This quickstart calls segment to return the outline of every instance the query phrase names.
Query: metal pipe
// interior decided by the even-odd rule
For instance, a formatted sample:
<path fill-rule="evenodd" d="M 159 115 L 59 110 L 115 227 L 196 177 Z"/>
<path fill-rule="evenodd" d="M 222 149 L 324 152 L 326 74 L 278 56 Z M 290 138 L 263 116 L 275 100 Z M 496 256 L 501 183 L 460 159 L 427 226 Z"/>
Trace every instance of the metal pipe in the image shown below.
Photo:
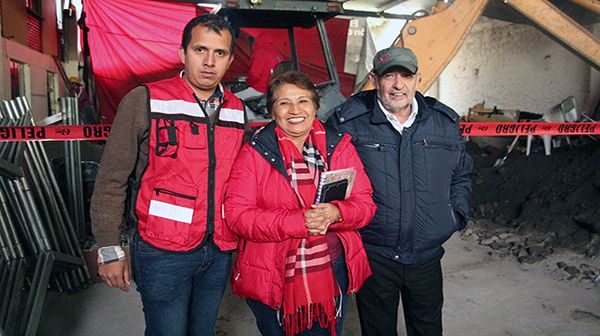
<path fill-rule="evenodd" d="M 32 181 L 34 187 L 33 189 L 38 196 L 39 207 L 46 220 L 47 226 L 47 230 L 50 236 L 53 249 L 63 252 L 65 252 L 69 249 L 65 246 L 65 239 L 61 239 L 60 235 L 61 231 L 56 213 L 60 211 L 53 203 L 47 176 L 44 165 L 42 164 L 34 146 L 29 142 L 25 156 L 26 162 Z M 55 233 L 57 227 L 59 235 Z"/>
<path fill-rule="evenodd" d="M 18 315 L 21 311 L 23 291 L 21 290 L 23 286 L 25 281 L 26 269 L 26 259 L 22 258 L 17 260 L 17 268 L 15 280 L 15 290 L 10 301 L 8 305 L 9 307 L 7 314 L 6 324 L 4 324 L 4 328 L 9 335 L 16 335 L 16 331 L 18 318 Z"/>
<path fill-rule="evenodd" d="M 24 142 L 20 141 L 18 142 L 13 142 L 13 146 L 14 150 L 12 150 L 9 157 L 8 156 L 8 161 L 18 165 L 22 162 L 22 158 L 23 152 Z M 23 126 L 27 125 L 27 123 L 25 119 L 22 118 L 18 120 L 17 119 L 16 126 Z"/>
<path fill-rule="evenodd" d="M 34 241 L 33 235 L 27 222 L 26 216 L 25 216 L 22 203 L 18 201 L 18 196 L 14 188 L 4 177 L 0 177 L 0 184 L 1 188 L 6 194 L 6 198 L 9 208 L 13 210 L 13 214 L 15 218 L 18 223 L 17 227 L 20 228 L 20 232 L 24 238 L 24 242 L 27 244 L 33 255 L 37 255 L 38 249 Z"/>
<path fill-rule="evenodd" d="M 7 104 L 7 101 L 3 100 L 1 104 L 0 105 L 0 126 L 9 126 L 10 120 L 10 118 L 6 117 L 6 113 L 4 112 L 5 108 L 5 104 Z M 8 153 L 9 148 L 12 144 L 9 142 L 4 142 L 0 143 L 0 157 L 2 158 L 6 158 L 6 153 Z"/>
<path fill-rule="evenodd" d="M 33 146 L 32 153 L 35 159 L 39 164 L 40 170 L 45 172 L 43 176 L 46 178 L 42 179 L 47 198 L 54 211 L 54 215 L 56 216 L 57 232 L 63 235 L 66 249 L 66 253 L 79 257 L 82 261 L 83 266 L 71 272 L 72 276 L 75 272 L 78 277 L 73 279 L 74 283 L 85 283 L 90 281 L 91 277 L 83 256 L 83 253 L 79 244 L 71 218 L 54 173 L 54 168 L 52 167 L 45 150 L 41 142 L 31 142 Z M 29 102 L 23 97 L 17 97 L 16 101 L 23 115 L 27 116 L 32 125 L 36 125 L 31 116 Z M 80 197 L 81 203 L 81 209 L 83 209 L 83 196 L 82 192 Z M 71 103 L 76 105 L 76 99 L 71 99 Z M 81 180 L 81 173 L 79 175 Z"/>
<path fill-rule="evenodd" d="M 65 174 L 67 182 L 67 193 L 68 207 L 71 220 L 74 225 L 75 230 L 78 238 L 81 238 L 79 228 L 80 224 L 79 224 L 76 212 L 77 210 L 75 204 L 75 192 L 73 188 L 73 182 L 72 178 L 74 173 L 72 165 L 72 141 L 65 141 L 64 146 Z M 65 124 L 69 125 L 71 117 L 68 107 L 68 97 L 61 97 L 59 101 L 60 105 L 60 109 L 61 113 L 65 116 L 64 120 Z"/>
<path fill-rule="evenodd" d="M 51 250 L 59 250 L 60 243 L 59 242 L 52 224 L 52 219 L 42 191 L 42 181 L 43 177 L 41 176 L 42 172 L 38 169 L 38 165 L 32 157 L 32 153 L 30 151 L 30 146 L 28 146 L 25 156 L 26 164 L 30 174 L 32 184 L 30 189 L 32 194 L 38 195 L 32 199 L 37 200 L 36 204 L 40 215 L 40 220 L 39 225 L 44 228 L 48 235 Z"/>
<path fill-rule="evenodd" d="M 33 185 L 33 192 L 37 193 L 38 208 L 45 220 L 46 225 L 46 229 L 49 235 L 51 245 L 49 246 L 54 250 L 65 251 L 62 240 L 57 236 L 54 227 L 58 225 L 54 221 L 57 217 L 52 215 L 53 211 L 48 205 L 46 196 L 50 193 L 46 175 L 45 166 L 40 162 L 41 160 L 37 152 L 37 146 L 32 142 L 26 142 L 25 160 Z M 14 108 L 13 113 L 20 116 L 21 120 L 29 119 L 33 123 L 25 100 L 22 98 L 14 101 Z"/>
<path fill-rule="evenodd" d="M 16 253 L 14 245 L 12 241 L 12 238 L 8 231 L 8 225 L 3 214 L 0 214 L 0 255 L 7 260 L 16 259 Z"/>
<path fill-rule="evenodd" d="M 72 219 L 76 226 L 76 230 L 79 239 L 85 239 L 85 222 L 84 215 L 82 182 L 81 171 L 81 164 L 80 145 L 78 141 L 65 141 L 65 155 L 67 174 L 68 177 L 70 208 L 72 212 Z M 66 116 L 67 125 L 78 125 L 78 119 L 77 99 L 70 97 L 62 97 L 60 101 L 61 110 Z"/>
<path fill-rule="evenodd" d="M 7 203 L 6 197 L 4 194 L 4 190 L 0 190 L 0 211 L 4 214 L 8 228 L 9 235 L 14 238 L 15 244 L 16 254 L 17 258 L 24 258 L 25 254 L 23 246 L 19 238 L 18 233 L 15 227 L 14 218 L 9 207 Z"/>
<path fill-rule="evenodd" d="M 43 223 L 47 223 L 46 228 L 49 234 L 53 248 L 62 251 L 66 251 L 64 240 L 60 238 L 61 231 L 59 227 L 57 214 L 55 213 L 61 211 L 52 203 L 52 194 L 49 185 L 45 167 L 41 162 L 36 150 L 32 143 L 28 143 L 26 152 L 25 153 L 25 159 L 33 186 L 33 191 L 36 193 L 38 202 L 38 207 L 46 221 Z"/>
<path fill-rule="evenodd" d="M 72 286 L 70 278 L 69 279 L 70 274 L 67 272 L 61 272 L 59 273 L 53 273 L 53 279 L 55 282 L 57 286 L 57 291 L 62 292 L 68 291 L 72 290 L 73 286 Z"/>
<path fill-rule="evenodd" d="M 42 219 L 37 205 L 35 201 L 34 195 L 30 185 L 24 177 L 19 178 L 19 182 L 22 187 L 23 192 L 30 209 L 35 220 L 32 224 L 34 224 L 38 229 L 43 243 L 44 249 L 42 250 L 47 251 L 52 249 L 52 246 L 47 234 L 47 233 L 42 224 Z"/>
<path fill-rule="evenodd" d="M 40 225 L 41 221 L 41 217 L 33 198 L 32 192 L 25 178 L 21 177 L 16 181 L 11 181 L 24 205 L 26 215 L 33 231 L 34 237 L 38 244 L 39 248 L 42 252 L 51 250 L 50 243 L 44 228 Z"/>
<path fill-rule="evenodd" d="M 59 219 L 56 213 L 61 211 L 54 203 L 49 184 L 46 170 L 44 165 L 40 162 L 41 160 L 34 146 L 30 142 L 27 146 L 27 150 L 25 153 L 25 160 L 34 185 L 34 189 L 38 196 L 39 207 L 47 220 L 48 226 L 47 228 L 55 248 L 62 252 L 66 252 L 68 249 L 65 245 L 64 239 L 60 239 L 61 229 L 59 223 Z M 57 227 L 59 235 L 56 234 L 55 229 Z"/>
<path fill-rule="evenodd" d="M 91 281 L 91 276 L 85 260 L 75 232 L 74 226 L 71 220 L 63 197 L 49 161 L 47 157 L 46 153 L 43 149 L 40 153 L 47 168 L 51 173 L 48 174 L 53 192 L 60 211 L 59 213 L 62 220 L 60 222 L 67 234 L 68 241 L 69 241 L 73 251 L 73 255 L 81 258 L 84 262 L 82 267 L 78 269 L 78 273 L 83 272 L 82 276 L 80 273 L 80 282 L 85 283 Z"/>
<path fill-rule="evenodd" d="M 26 307 L 25 322 L 22 327 L 20 335 L 30 336 L 34 336 L 36 335 L 43 307 L 43 302 L 47 288 L 53 263 L 53 258 L 52 253 L 42 253 L 37 262 L 32 284 L 28 298 Z"/>
<path fill-rule="evenodd" d="M 299 70 L 298 58 L 297 53 L 297 48 L 295 36 L 294 29 L 293 27 L 289 27 L 288 30 L 288 38 L 290 42 L 290 51 L 293 68 L 293 70 Z"/>
<path fill-rule="evenodd" d="M 50 181 L 52 189 L 56 198 L 58 205 L 61 211 L 61 216 L 63 217 L 67 233 L 72 242 L 78 242 L 73 223 L 65 201 L 63 197 L 58 183 L 54 174 L 49 174 Z M 46 152 L 41 152 L 42 157 L 46 159 L 42 161 L 47 165 L 47 169 L 51 169 L 49 161 L 46 156 Z M 80 245 L 74 244 L 78 247 Z"/>
<path fill-rule="evenodd" d="M 59 211 L 56 213 L 60 219 L 58 222 L 62 232 L 66 232 L 67 241 L 70 248 L 69 253 L 82 259 L 83 266 L 77 269 L 80 283 L 85 283 L 90 281 L 91 277 L 75 232 L 75 228 L 66 204 L 49 159 L 41 142 L 33 142 L 34 148 L 37 148 L 34 152 L 38 157 L 39 162 L 46 166 L 46 176 L 51 190 L 50 195 L 53 195 L 52 199 Z M 15 99 L 23 112 L 31 116 L 30 107 L 27 100 L 23 97 L 19 97 Z M 80 197 L 82 208 L 83 206 L 83 196 Z M 31 117 L 31 124 L 35 126 L 35 123 Z M 72 99 L 72 103 L 76 104 L 76 99 Z"/>
<path fill-rule="evenodd" d="M 84 239 L 86 234 L 85 231 L 85 221 L 83 205 L 83 196 L 81 172 L 80 145 L 79 141 L 65 141 L 65 167 L 67 180 L 70 210 L 70 217 L 74 226 L 77 238 Z M 65 117 L 64 119 L 68 125 L 74 125 L 78 124 L 77 99 L 69 97 L 62 97 L 60 101 L 61 103 L 61 111 Z M 79 279 L 81 283 L 89 282 L 91 278 L 86 266 L 83 273 L 79 268 L 78 271 Z M 77 255 L 83 258 L 83 254 L 79 249 L 79 253 L 72 251 L 72 255 Z M 74 242 L 79 242 L 76 238 Z"/>
<path fill-rule="evenodd" d="M 0 256 L 1 256 L 3 260 L 9 260 L 11 259 L 11 255 L 10 250 L 7 243 L 2 235 L 0 235 Z"/>
<path fill-rule="evenodd" d="M 331 53 L 331 49 L 326 29 L 323 19 L 317 18 L 316 23 L 317 21 L 317 26 L 323 50 L 324 55 L 326 59 L 326 63 L 329 74 L 329 78 L 336 83 L 337 88 L 339 89 L 339 80 L 333 56 Z"/>
<path fill-rule="evenodd" d="M 46 170 L 47 166 L 43 164 L 42 159 L 37 150 L 32 146 L 28 148 L 28 152 L 26 156 L 26 161 L 29 154 L 31 156 L 29 166 L 29 170 L 32 176 L 37 175 L 39 181 L 35 188 L 38 190 L 40 199 L 45 199 L 44 206 L 47 207 L 48 218 L 48 222 L 52 228 L 56 231 L 56 247 L 60 251 L 66 253 L 75 254 L 74 249 L 64 226 L 60 208 L 51 187 L 49 180 L 49 176 L 52 172 Z"/>
<path fill-rule="evenodd" d="M 2 126 L 14 126 L 15 122 L 11 116 L 11 106 L 9 101 L 4 100 L 1 105 L 4 117 Z M 0 156 L 8 161 L 10 161 L 12 151 L 15 146 L 15 142 L 5 142 L 0 152 Z"/>
<path fill-rule="evenodd" d="M 4 298 L 8 291 L 7 289 L 8 285 L 8 279 L 10 271 L 10 261 L 8 260 L 0 259 L 0 302 L 2 302 Z"/>
<path fill-rule="evenodd" d="M 9 272 L 8 281 L 5 294 L 2 299 L 2 302 L 0 302 L 0 325 L 4 326 L 6 322 L 7 314 L 9 307 L 9 303 L 15 289 L 15 280 L 17 273 L 17 268 L 18 264 L 16 260 L 11 260 L 9 263 Z"/>
<path fill-rule="evenodd" d="M 5 100 L 1 100 L 3 101 L 0 104 L 0 126 L 6 126 L 6 122 L 8 122 L 8 118 L 6 118 L 6 115 L 4 111 L 3 104 L 8 101 Z"/>
<path fill-rule="evenodd" d="M 9 268 L 8 267 L 8 263 L 9 261 L 4 259 L 0 259 L 0 302 L 2 301 L 5 294 L 7 292 L 5 288 L 7 286 L 8 272 Z"/>
<path fill-rule="evenodd" d="M 50 206 L 49 213 L 52 218 L 52 222 L 57 233 L 57 251 L 74 256 L 79 256 L 78 247 L 79 247 L 78 242 L 71 239 L 64 222 L 64 217 L 61 213 L 58 203 L 55 196 L 51 191 L 49 183 L 46 179 L 51 172 L 48 172 L 41 181 L 43 185 L 41 189 L 43 190 Z M 82 271 L 78 269 L 77 271 L 73 270 L 68 272 L 68 275 L 73 277 L 72 281 L 67 278 L 63 279 L 61 278 L 64 282 L 67 290 L 71 290 L 75 286 L 70 283 L 72 282 L 77 284 L 80 283 L 84 283 L 88 280 Z M 39 167 L 40 171 L 42 171 L 44 167 Z"/>
<path fill-rule="evenodd" d="M 22 126 L 27 125 L 26 120 L 23 116 L 17 113 L 18 109 L 16 100 L 11 100 L 9 103 L 10 109 L 8 109 L 9 115 L 13 120 L 16 126 Z M 23 142 L 16 142 L 16 146 L 12 147 L 9 153 L 9 157 L 11 162 L 17 163 L 18 155 L 23 149 Z"/>

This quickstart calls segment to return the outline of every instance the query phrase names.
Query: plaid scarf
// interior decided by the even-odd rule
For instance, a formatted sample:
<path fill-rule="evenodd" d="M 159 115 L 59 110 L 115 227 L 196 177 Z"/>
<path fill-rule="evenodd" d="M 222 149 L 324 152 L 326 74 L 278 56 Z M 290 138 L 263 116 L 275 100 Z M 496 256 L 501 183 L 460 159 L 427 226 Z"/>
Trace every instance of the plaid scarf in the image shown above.
<path fill-rule="evenodd" d="M 341 291 L 333 273 L 327 242 L 325 235 L 317 235 L 301 239 L 291 239 L 286 259 L 286 268 L 284 289 L 282 325 L 286 335 L 295 335 L 307 329 L 311 329 L 314 321 L 318 321 L 319 325 L 330 330 L 331 335 L 335 335 L 336 315 L 342 311 L 336 308 L 336 297 L 341 297 Z M 321 171 L 326 170 L 326 161 L 322 158 L 321 153 L 326 153 L 325 132 L 323 125 L 316 119 L 309 135 L 305 142 L 302 155 L 294 144 L 277 125 L 275 129 L 278 140 L 279 147 L 283 155 L 285 167 L 293 189 L 298 197 L 300 205 L 304 208 L 309 208 L 314 202 L 319 181 Z"/>

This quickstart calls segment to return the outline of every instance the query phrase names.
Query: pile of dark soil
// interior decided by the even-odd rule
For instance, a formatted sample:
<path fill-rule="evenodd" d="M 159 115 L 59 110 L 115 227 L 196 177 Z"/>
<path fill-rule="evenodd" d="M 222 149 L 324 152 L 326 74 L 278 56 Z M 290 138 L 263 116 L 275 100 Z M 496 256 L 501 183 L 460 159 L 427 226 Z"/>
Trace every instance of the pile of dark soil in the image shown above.
<path fill-rule="evenodd" d="M 475 169 L 473 177 L 473 206 L 471 214 L 472 220 L 465 234 L 501 253 L 514 256 L 521 262 L 538 262 L 561 247 L 587 256 L 591 258 L 600 256 L 600 141 L 595 142 L 587 137 L 573 140 L 573 145 L 553 149 L 551 156 L 544 156 L 543 150 L 535 152 L 529 157 L 525 156 L 523 148 L 517 148 L 500 167 L 493 167 L 496 160 L 502 156 L 497 152 L 482 150 L 472 143 L 468 143 L 468 149 L 475 162 Z"/>

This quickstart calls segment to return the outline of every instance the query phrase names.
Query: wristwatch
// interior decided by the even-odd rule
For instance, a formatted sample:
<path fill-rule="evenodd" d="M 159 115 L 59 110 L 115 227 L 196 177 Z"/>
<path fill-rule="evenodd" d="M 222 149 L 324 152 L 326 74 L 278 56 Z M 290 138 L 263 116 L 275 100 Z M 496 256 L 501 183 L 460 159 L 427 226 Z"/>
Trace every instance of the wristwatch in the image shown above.
<path fill-rule="evenodd" d="M 103 265 L 119 261 L 125 259 L 125 253 L 123 249 L 119 246 L 115 245 L 116 246 L 110 246 L 102 247 L 98 249 L 98 257 L 97 261 L 98 265 Z"/>

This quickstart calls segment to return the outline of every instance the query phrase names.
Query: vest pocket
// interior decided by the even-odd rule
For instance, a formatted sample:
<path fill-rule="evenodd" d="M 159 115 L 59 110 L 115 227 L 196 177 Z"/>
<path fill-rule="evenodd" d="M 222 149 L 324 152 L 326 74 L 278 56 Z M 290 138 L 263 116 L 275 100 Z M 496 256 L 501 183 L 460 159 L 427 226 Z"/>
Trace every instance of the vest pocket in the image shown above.
<path fill-rule="evenodd" d="M 185 135 L 183 142 L 184 147 L 190 149 L 207 149 L 207 137 L 206 124 L 202 124 L 190 122 L 188 125 L 182 124 L 183 131 Z"/>
<path fill-rule="evenodd" d="M 176 157 L 176 155 L 179 143 L 178 144 L 177 128 L 174 121 L 172 120 L 156 119 L 156 140 L 155 153 L 157 156 L 172 157 Z"/>
<path fill-rule="evenodd" d="M 168 181 L 160 181 L 154 188 L 148 211 L 148 220 L 147 235 L 154 238 L 175 243 L 181 245 L 186 245 L 190 240 L 192 224 L 197 198 L 196 196 L 197 192 L 196 187 L 176 182 Z"/>

